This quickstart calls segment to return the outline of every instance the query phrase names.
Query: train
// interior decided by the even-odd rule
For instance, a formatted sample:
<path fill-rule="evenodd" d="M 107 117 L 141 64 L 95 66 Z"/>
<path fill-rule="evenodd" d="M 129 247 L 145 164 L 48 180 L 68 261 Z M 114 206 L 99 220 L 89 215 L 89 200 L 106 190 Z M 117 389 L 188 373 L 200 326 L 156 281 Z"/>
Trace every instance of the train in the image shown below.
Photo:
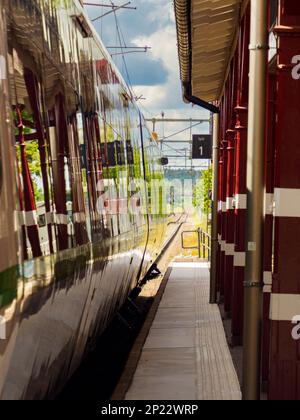
<path fill-rule="evenodd" d="M 0 400 L 28 400 L 53 399 L 77 369 L 133 290 L 141 283 L 168 239 L 167 234 L 168 212 L 162 186 L 164 182 L 164 167 L 167 162 L 125 82 L 87 16 L 80 0 L 2 0 L 0 7 L 0 324 Z"/>

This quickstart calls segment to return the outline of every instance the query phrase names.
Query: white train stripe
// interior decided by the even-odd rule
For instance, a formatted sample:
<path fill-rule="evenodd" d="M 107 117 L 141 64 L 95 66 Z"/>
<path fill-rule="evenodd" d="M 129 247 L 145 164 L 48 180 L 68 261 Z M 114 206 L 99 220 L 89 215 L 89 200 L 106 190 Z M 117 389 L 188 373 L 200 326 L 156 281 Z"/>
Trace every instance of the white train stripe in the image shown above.
<path fill-rule="evenodd" d="M 274 213 L 274 194 L 268 193 L 266 193 L 265 196 L 265 215 L 273 215 Z"/>
<path fill-rule="evenodd" d="M 81 212 L 79 213 L 74 213 L 73 215 L 73 219 L 74 223 L 82 223 L 86 222 L 86 217 L 85 213 Z"/>
<path fill-rule="evenodd" d="M 274 192 L 275 209 L 274 213 L 275 217 L 283 217 L 300 218 L 300 189 L 290 189 L 276 188 Z"/>
<path fill-rule="evenodd" d="M 28 211 L 24 212 L 25 220 L 25 225 L 28 227 L 36 226 L 38 223 L 38 219 L 36 210 L 32 211 Z"/>
<path fill-rule="evenodd" d="M 24 211 L 19 211 L 18 214 L 18 219 L 20 226 L 25 226 L 25 215 Z"/>
<path fill-rule="evenodd" d="M 69 220 L 68 221 L 68 216 L 65 214 L 56 214 L 55 217 L 55 223 L 59 225 L 67 225 Z"/>
<path fill-rule="evenodd" d="M 293 318 L 300 315 L 300 295 L 294 294 L 271 294 L 270 317 L 271 320 L 276 321 L 287 321 L 292 322 Z"/>
<path fill-rule="evenodd" d="M 52 212 L 48 212 L 47 214 L 46 212 L 46 223 L 49 224 L 53 224 L 54 222 L 54 216 Z"/>

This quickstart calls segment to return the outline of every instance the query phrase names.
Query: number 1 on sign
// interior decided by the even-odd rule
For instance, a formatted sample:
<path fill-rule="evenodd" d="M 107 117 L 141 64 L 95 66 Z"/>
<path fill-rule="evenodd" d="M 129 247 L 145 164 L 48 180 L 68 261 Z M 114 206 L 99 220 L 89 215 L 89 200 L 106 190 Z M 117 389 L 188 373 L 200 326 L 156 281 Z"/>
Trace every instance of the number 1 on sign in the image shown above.
<path fill-rule="evenodd" d="M 202 157 L 203 155 L 203 146 L 199 147 L 200 153 Z"/>

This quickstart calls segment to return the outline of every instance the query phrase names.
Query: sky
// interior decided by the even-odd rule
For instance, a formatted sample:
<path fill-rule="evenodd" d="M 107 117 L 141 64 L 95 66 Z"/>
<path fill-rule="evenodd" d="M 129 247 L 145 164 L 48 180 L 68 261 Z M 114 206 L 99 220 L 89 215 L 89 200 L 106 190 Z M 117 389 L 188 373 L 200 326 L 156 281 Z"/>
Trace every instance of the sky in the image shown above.
<path fill-rule="evenodd" d="M 94 22 L 95 27 L 106 47 L 120 45 L 119 39 L 128 46 L 148 46 L 152 48 L 147 53 L 125 54 L 126 67 L 125 67 L 122 55 L 112 56 L 125 79 L 132 87 L 133 91 L 138 98 L 141 94 L 145 99 L 138 102 L 146 118 L 161 117 L 162 110 L 167 118 L 188 118 L 205 119 L 209 118 L 209 113 L 201 108 L 183 103 L 179 67 L 175 19 L 173 1 L 167 0 L 133 0 L 130 5 L 138 10 L 120 10 Z M 173 134 L 190 126 L 189 123 L 166 123 L 156 125 L 156 130 L 160 138 L 164 136 L 172 136 L 171 139 L 178 140 L 189 140 L 191 136 L 190 130 L 173 137 Z M 86 6 L 86 11 L 91 19 L 101 15 L 110 9 L 100 7 Z M 207 123 L 192 129 L 193 134 L 206 134 L 210 128 Z M 177 143 L 171 146 L 180 151 L 175 153 L 183 156 L 185 145 Z M 126 0 L 115 0 L 113 4 L 120 5 L 125 4 Z M 169 145 L 165 149 L 166 153 L 175 155 Z M 182 160 L 173 159 L 171 163 L 182 165 Z M 111 0 L 100 0 L 105 4 L 109 4 Z M 200 165 L 200 161 L 193 161 L 194 166 Z M 110 49 L 111 54 L 119 51 Z M 100 3 L 100 1 L 92 0 L 93 3 Z M 116 25 L 116 13 L 118 26 Z"/>

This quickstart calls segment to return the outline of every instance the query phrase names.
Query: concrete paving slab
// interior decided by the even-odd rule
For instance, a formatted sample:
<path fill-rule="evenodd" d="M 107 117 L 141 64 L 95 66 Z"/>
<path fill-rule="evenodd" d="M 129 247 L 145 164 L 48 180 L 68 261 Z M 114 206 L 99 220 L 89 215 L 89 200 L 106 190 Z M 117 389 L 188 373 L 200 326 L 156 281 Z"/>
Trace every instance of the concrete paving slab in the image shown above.
<path fill-rule="evenodd" d="M 166 329 L 185 327 L 192 328 L 195 326 L 196 320 L 195 310 L 191 308 L 180 308 L 180 311 L 178 311 L 178 308 L 165 308 L 161 307 L 158 311 L 154 321 L 151 328 L 168 328 Z"/>
<path fill-rule="evenodd" d="M 148 401 L 155 400 L 159 401 L 186 400 L 196 400 L 196 374 L 191 374 L 189 375 L 177 375 L 146 377 L 135 377 L 132 385 L 126 397 L 126 400 L 137 400 Z"/>
<path fill-rule="evenodd" d="M 155 376 L 160 377 L 174 375 L 188 375 L 195 374 L 195 353 L 193 348 L 189 349 L 183 348 L 167 348 L 165 349 L 144 349 L 135 375 L 136 377 Z"/>
<path fill-rule="evenodd" d="M 172 264 L 172 269 L 169 280 L 144 347 L 132 384 L 126 396 L 127 400 L 241 400 L 241 391 L 228 346 L 218 305 L 209 305 L 209 267 L 207 263 L 193 261 L 188 263 L 181 261 Z"/>
<path fill-rule="evenodd" d="M 180 328 L 162 329 L 152 328 L 150 332 L 144 347 L 146 349 L 174 348 L 193 348 L 195 345 L 195 328 Z"/>

